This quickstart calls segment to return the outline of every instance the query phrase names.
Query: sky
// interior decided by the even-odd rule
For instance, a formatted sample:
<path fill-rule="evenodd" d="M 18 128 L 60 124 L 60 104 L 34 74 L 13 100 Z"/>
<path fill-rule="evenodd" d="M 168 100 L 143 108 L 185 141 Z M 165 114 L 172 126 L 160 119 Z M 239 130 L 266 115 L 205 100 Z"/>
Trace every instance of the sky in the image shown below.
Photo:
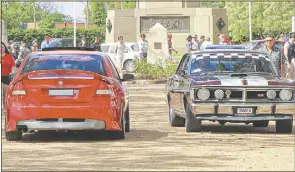
<path fill-rule="evenodd" d="M 64 14 L 69 15 L 74 18 L 74 3 L 72 2 L 53 2 L 53 4 L 57 4 L 55 5 L 59 6 L 59 12 L 63 13 Z M 85 17 L 85 16 L 83 12 L 84 9 L 86 4 L 84 1 L 84 3 L 82 2 L 76 2 L 76 19 L 83 19 L 84 21 Z"/>

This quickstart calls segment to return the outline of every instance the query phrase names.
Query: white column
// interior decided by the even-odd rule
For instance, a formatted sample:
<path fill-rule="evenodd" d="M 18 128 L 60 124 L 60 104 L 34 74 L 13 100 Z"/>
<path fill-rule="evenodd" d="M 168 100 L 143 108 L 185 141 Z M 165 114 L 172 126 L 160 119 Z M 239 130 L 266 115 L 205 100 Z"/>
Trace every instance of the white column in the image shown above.
<path fill-rule="evenodd" d="M 292 32 L 295 32 L 295 16 L 293 16 L 292 19 Z"/>
<path fill-rule="evenodd" d="M 248 9 L 249 15 L 248 14 L 249 20 L 249 41 L 252 41 L 252 27 L 251 14 L 251 7 L 252 3 L 251 5 L 251 0 L 249 2 L 249 11 Z"/>
<path fill-rule="evenodd" d="M 74 43 L 73 41 L 74 47 L 76 47 L 76 4 L 75 0 L 74 1 Z"/>

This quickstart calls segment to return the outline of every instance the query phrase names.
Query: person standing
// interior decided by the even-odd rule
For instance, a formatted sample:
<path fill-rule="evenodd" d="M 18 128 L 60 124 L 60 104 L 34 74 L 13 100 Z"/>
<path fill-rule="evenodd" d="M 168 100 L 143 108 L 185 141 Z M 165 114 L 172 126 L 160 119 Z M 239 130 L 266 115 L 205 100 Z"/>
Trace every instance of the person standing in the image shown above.
<path fill-rule="evenodd" d="M 94 48 L 95 51 L 100 51 L 101 53 L 101 46 L 99 38 L 100 37 L 96 37 L 95 40 L 95 42 L 93 43 L 91 47 Z"/>
<path fill-rule="evenodd" d="M 82 37 L 81 41 L 78 46 L 79 47 L 83 47 L 85 48 L 89 45 L 87 45 L 85 37 Z"/>
<path fill-rule="evenodd" d="M 31 52 L 27 47 L 27 45 L 24 41 L 21 45 L 20 49 L 19 58 L 21 60 L 23 60 L 27 55 L 31 53 Z"/>
<path fill-rule="evenodd" d="M 116 56 L 115 57 L 115 61 L 119 74 L 122 75 L 122 64 L 124 57 L 124 51 L 126 47 L 123 38 L 124 40 L 123 36 L 119 36 L 118 38 L 118 42 L 115 45 L 115 52 Z"/>
<path fill-rule="evenodd" d="M 205 49 L 208 45 L 212 45 L 213 44 L 210 40 L 210 37 L 206 37 L 200 48 L 200 50 L 201 50 Z"/>
<path fill-rule="evenodd" d="M 195 35 L 192 40 L 191 42 L 192 44 L 192 50 L 195 51 L 199 50 L 200 45 L 199 42 L 198 37 L 199 36 Z"/>
<path fill-rule="evenodd" d="M 294 59 L 295 57 L 295 32 L 291 32 L 289 35 L 289 39 L 288 42 L 285 43 L 284 48 L 284 54 L 287 60 L 287 68 L 290 69 L 292 65 L 291 62 L 292 64 L 292 59 Z"/>
<path fill-rule="evenodd" d="M 38 43 L 33 43 L 32 47 L 31 48 L 32 52 L 37 52 L 39 49 Z"/>
<path fill-rule="evenodd" d="M 193 36 L 189 35 L 186 40 L 187 40 L 186 44 L 186 48 L 185 53 L 191 53 L 192 50 L 193 52 L 192 45 L 192 37 Z"/>
<path fill-rule="evenodd" d="M 177 53 L 179 52 L 173 47 L 172 42 L 172 34 L 168 34 L 168 45 L 169 57 L 172 62 L 173 59 L 172 54 L 172 50 L 173 51 Z"/>
<path fill-rule="evenodd" d="M 140 37 L 140 39 L 138 43 L 140 54 L 140 59 L 142 59 L 147 58 L 148 42 L 146 39 L 146 35 L 145 34 L 141 34 Z"/>
<path fill-rule="evenodd" d="M 274 65 L 278 73 L 281 77 L 285 77 L 286 72 L 285 67 L 286 58 L 285 57 L 282 53 L 282 51 L 278 48 L 274 46 L 275 41 L 273 36 L 267 36 L 265 39 L 266 45 L 260 48 L 259 51 L 260 51 L 267 54 L 270 60 Z"/>
<path fill-rule="evenodd" d="M 41 50 L 45 48 L 49 48 L 50 46 L 51 39 L 52 39 L 50 35 L 48 34 L 46 34 L 44 38 L 44 40 L 41 44 Z"/>
<path fill-rule="evenodd" d="M 10 53 L 8 49 L 2 41 L 1 43 L 1 65 L 2 69 L 1 74 L 1 80 L 3 91 L 3 92 L 2 96 L 4 96 L 4 98 L 2 97 L 3 103 L 5 106 L 5 102 L 4 102 L 6 94 L 8 89 L 9 81 L 9 77 L 10 73 L 15 72 L 15 62 L 14 58 Z M 2 107 L 4 107 L 3 105 Z"/>
<path fill-rule="evenodd" d="M 18 46 L 14 45 L 12 47 L 11 53 L 13 56 L 15 60 L 17 60 L 19 55 L 18 50 L 17 52 L 17 47 Z"/>
<path fill-rule="evenodd" d="M 199 46 L 199 48 L 200 50 L 201 46 L 205 40 L 205 36 L 203 34 L 201 37 L 200 35 Z M 209 39 L 210 39 L 210 38 L 209 37 Z"/>

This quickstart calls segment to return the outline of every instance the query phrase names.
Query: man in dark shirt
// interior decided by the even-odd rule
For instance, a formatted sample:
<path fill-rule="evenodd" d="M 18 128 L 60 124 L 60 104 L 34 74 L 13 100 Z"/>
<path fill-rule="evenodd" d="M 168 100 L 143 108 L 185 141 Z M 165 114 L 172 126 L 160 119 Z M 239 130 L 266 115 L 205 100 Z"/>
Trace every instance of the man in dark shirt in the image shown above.
<path fill-rule="evenodd" d="M 282 52 L 283 51 L 276 47 L 274 45 L 275 42 L 274 37 L 270 36 L 267 36 L 265 39 L 266 45 L 261 47 L 260 50 L 262 52 L 267 54 L 270 60 L 274 65 L 278 73 L 281 77 L 285 77 L 286 72 L 285 71 L 285 65 L 286 59 Z"/>
<path fill-rule="evenodd" d="M 96 36 L 95 41 L 92 45 L 92 47 L 93 49 L 94 47 L 95 51 L 101 51 L 101 46 L 100 41 L 98 37 L 97 38 Z"/>

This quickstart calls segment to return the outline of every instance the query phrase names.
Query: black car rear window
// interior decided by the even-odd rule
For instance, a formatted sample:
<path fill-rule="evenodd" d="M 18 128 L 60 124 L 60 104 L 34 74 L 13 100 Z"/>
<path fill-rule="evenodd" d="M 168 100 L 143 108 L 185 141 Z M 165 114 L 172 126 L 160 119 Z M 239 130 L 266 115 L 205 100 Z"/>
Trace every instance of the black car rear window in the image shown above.
<path fill-rule="evenodd" d="M 22 74 L 34 71 L 45 70 L 80 70 L 93 72 L 102 75 L 106 76 L 106 74 L 104 64 L 103 57 L 99 55 L 74 55 L 64 54 L 61 54 L 57 55 L 41 55 L 31 56 L 27 62 L 26 63 L 24 68 L 22 72 Z"/>

